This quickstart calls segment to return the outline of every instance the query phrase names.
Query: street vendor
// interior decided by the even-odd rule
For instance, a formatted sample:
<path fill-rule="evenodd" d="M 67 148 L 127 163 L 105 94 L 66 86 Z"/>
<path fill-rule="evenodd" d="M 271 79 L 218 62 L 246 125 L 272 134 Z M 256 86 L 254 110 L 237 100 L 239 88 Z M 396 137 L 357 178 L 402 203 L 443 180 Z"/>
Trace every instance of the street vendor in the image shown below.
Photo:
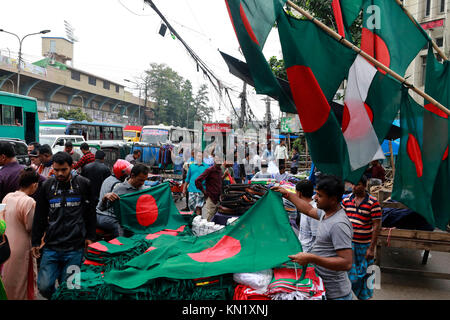
<path fill-rule="evenodd" d="M 215 215 L 219 200 L 222 190 L 222 182 L 223 178 L 222 167 L 223 160 L 217 155 L 214 160 L 214 165 L 203 172 L 195 181 L 195 186 L 204 194 L 206 201 L 205 205 L 206 213 L 206 219 L 210 222 Z M 203 180 L 205 183 L 205 188 L 203 185 Z"/>
<path fill-rule="evenodd" d="M 188 209 L 196 212 L 197 215 L 201 215 L 202 209 L 204 205 L 205 201 L 204 196 L 200 189 L 196 188 L 195 181 L 208 167 L 203 161 L 203 154 L 200 150 L 196 154 L 195 161 L 197 161 L 189 166 L 183 189 L 183 194 L 187 197 L 187 191 L 189 200 L 188 205 Z"/>
<path fill-rule="evenodd" d="M 332 300 L 352 300 L 352 288 L 347 271 L 351 269 L 352 265 L 352 244 L 353 230 L 352 225 L 341 205 L 341 201 L 344 190 L 344 185 L 341 179 L 337 177 L 323 175 L 317 184 L 315 199 L 318 208 L 315 208 L 306 201 L 299 198 L 296 194 L 292 193 L 281 187 L 274 187 L 272 190 L 279 192 L 288 200 L 292 202 L 298 210 L 314 219 L 319 220 L 319 225 L 317 229 L 316 239 L 309 253 L 302 252 L 289 256 L 291 260 L 303 266 L 312 263 L 316 265 L 316 269 L 320 277 L 323 279 L 326 291 L 326 298 Z"/>

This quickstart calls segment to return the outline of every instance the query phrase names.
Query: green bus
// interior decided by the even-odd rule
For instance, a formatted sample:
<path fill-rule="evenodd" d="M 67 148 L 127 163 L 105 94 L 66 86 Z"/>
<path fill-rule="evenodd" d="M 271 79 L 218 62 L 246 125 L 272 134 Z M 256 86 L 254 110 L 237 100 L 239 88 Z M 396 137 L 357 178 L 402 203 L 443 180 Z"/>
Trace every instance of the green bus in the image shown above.
<path fill-rule="evenodd" d="M 35 141 L 38 141 L 39 137 L 39 123 L 37 105 L 37 100 L 31 97 L 0 91 L 0 137 L 11 138 L 17 138 L 23 140 L 28 144 Z"/>

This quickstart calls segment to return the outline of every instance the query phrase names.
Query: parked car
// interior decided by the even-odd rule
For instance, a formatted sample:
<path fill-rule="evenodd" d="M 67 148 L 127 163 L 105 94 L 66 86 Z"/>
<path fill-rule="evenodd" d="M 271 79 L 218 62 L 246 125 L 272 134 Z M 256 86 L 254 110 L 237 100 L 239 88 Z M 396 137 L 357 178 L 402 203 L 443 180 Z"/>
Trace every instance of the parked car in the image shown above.
<path fill-rule="evenodd" d="M 81 143 L 85 141 L 84 137 L 80 135 L 40 135 L 39 138 L 39 142 L 41 145 L 46 144 L 50 145 L 51 148 L 53 153 L 54 154 L 60 151 L 64 151 L 65 142 L 70 141 L 74 144 L 77 143 Z"/>
<path fill-rule="evenodd" d="M 28 153 L 27 145 L 23 140 L 16 138 L 0 138 L 0 142 L 8 142 L 12 144 L 13 145 L 18 163 L 24 165 L 29 166 L 31 163 Z"/>

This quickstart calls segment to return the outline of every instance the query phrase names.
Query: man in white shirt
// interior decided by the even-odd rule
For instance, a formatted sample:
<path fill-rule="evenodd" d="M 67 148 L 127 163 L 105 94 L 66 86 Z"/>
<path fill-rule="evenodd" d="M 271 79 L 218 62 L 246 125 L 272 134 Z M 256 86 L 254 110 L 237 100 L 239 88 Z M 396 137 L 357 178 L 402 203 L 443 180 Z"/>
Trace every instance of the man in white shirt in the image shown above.
<path fill-rule="evenodd" d="M 280 144 L 276 146 L 274 153 L 274 156 L 277 162 L 277 163 L 279 167 L 282 163 L 285 167 L 286 163 L 286 160 L 288 157 L 287 149 L 285 145 L 285 141 L 283 140 L 281 140 Z"/>
<path fill-rule="evenodd" d="M 316 238 L 317 229 L 319 224 L 319 220 L 315 220 L 299 211 L 298 212 L 300 216 L 299 235 L 299 240 L 301 243 L 304 252 L 309 252 Z M 314 185 L 310 181 L 305 179 L 296 184 L 296 192 L 298 197 L 303 200 L 309 203 L 312 207 L 317 208 L 316 202 L 312 198 L 314 191 Z"/>

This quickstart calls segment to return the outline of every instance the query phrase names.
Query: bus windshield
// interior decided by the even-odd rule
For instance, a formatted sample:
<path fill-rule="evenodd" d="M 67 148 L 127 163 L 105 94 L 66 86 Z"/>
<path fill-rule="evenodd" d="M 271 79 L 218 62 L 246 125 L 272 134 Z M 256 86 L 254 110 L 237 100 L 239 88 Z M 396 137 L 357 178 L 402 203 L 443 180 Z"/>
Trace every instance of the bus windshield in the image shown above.
<path fill-rule="evenodd" d="M 168 130 L 160 129 L 158 129 L 144 128 L 141 135 L 141 142 L 152 144 L 160 144 L 158 143 L 165 144 L 169 138 L 169 134 Z"/>
<path fill-rule="evenodd" d="M 40 135 L 65 135 L 66 129 L 66 127 L 55 127 L 45 126 L 41 126 L 39 130 Z"/>
<path fill-rule="evenodd" d="M 124 131 L 123 134 L 124 132 L 124 137 L 131 138 L 135 138 L 136 136 L 137 131 Z"/>

